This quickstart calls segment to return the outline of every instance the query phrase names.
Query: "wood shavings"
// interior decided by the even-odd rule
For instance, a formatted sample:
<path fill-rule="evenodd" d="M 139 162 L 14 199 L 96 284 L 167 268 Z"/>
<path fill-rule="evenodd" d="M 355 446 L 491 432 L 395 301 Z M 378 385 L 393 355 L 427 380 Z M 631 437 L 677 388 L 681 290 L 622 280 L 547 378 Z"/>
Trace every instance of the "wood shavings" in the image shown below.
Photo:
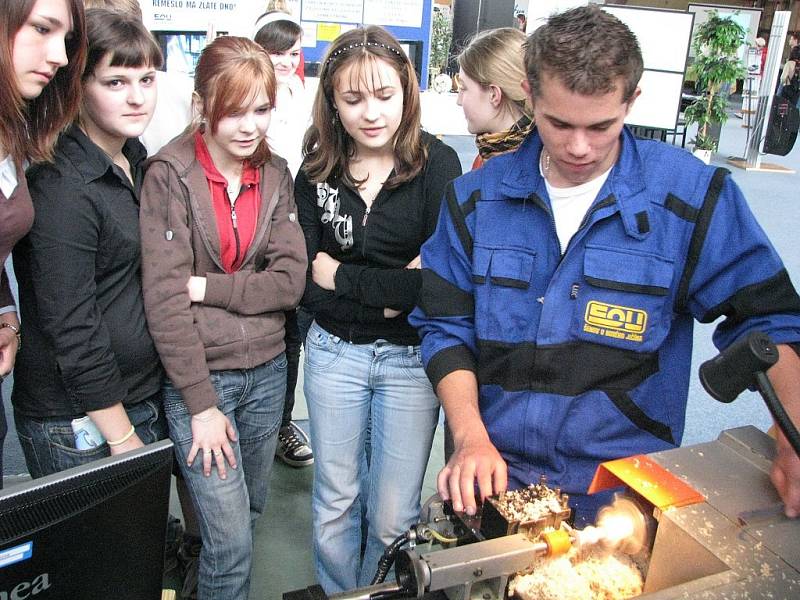
<path fill-rule="evenodd" d="M 495 499 L 495 506 L 502 516 L 510 521 L 536 521 L 552 514 L 557 514 L 563 511 L 562 500 L 559 492 L 551 489 L 545 485 L 540 484 L 521 489 L 502 493 Z"/>
<path fill-rule="evenodd" d="M 625 554 L 607 554 L 596 552 L 579 555 L 573 552 L 567 555 L 555 558 L 543 558 L 536 561 L 530 574 L 521 574 L 514 577 L 509 585 L 509 596 L 514 595 L 521 600 L 622 600 L 642 594 L 643 583 L 641 573 L 633 561 Z"/>

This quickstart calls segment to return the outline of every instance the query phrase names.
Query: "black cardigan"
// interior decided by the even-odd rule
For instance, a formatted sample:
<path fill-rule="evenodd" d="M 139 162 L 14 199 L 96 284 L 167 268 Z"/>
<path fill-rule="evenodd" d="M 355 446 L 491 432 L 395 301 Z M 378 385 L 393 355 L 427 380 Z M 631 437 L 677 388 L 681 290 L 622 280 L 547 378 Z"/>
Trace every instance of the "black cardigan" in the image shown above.
<path fill-rule="evenodd" d="M 381 189 L 367 215 L 366 206 L 358 193 L 339 180 L 332 179 L 322 184 L 311 184 L 301 166 L 295 185 L 295 196 L 309 256 L 309 270 L 302 305 L 313 313 L 319 325 L 332 334 L 354 343 L 370 343 L 380 338 L 399 345 L 418 345 L 419 337 L 407 321 L 407 314 L 415 306 L 421 286 L 421 270 L 403 268 L 419 254 L 421 246 L 434 231 L 446 185 L 461 174 L 460 162 L 454 150 L 428 133 L 423 133 L 422 141 L 428 148 L 428 159 L 422 171 L 413 179 L 392 190 Z M 311 262 L 320 250 L 342 263 L 335 274 L 335 293 L 320 287 L 311 280 Z M 401 315 L 392 319 L 385 319 L 382 310 L 386 307 L 402 311 Z"/>

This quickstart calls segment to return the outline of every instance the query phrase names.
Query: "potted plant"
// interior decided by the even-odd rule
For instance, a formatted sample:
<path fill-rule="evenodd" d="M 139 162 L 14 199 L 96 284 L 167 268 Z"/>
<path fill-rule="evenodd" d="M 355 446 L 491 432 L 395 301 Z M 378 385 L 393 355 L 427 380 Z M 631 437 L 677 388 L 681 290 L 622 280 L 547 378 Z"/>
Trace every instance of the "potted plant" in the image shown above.
<path fill-rule="evenodd" d="M 712 133 L 712 127 L 716 124 L 722 125 L 727 119 L 727 94 L 721 93 L 727 84 L 733 84 L 739 78 L 746 76 L 746 71 L 737 54 L 739 48 L 744 42 L 746 30 L 730 17 L 720 17 L 717 11 L 710 11 L 707 20 L 696 28 L 692 42 L 695 58 L 690 68 L 690 75 L 693 75 L 697 86 L 698 99 L 686 108 L 684 114 L 686 125 L 696 123 L 698 127 L 696 137 L 692 141 L 696 155 L 701 154 L 700 159 L 709 164 L 711 157 L 711 153 L 717 149 L 718 141 Z"/>
<path fill-rule="evenodd" d="M 451 78 L 444 72 L 449 56 L 449 51 L 452 40 L 453 30 L 452 18 L 448 10 L 443 10 L 443 7 L 434 7 L 430 47 L 429 66 L 429 75 L 432 88 L 440 93 L 451 89 Z"/>

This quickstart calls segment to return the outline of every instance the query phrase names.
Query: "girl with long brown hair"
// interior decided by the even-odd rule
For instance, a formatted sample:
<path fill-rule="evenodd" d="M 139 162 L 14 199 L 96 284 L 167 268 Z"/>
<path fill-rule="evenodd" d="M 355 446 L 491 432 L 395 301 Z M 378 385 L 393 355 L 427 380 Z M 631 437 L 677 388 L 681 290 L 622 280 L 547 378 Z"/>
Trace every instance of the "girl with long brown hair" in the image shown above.
<path fill-rule="evenodd" d="M 420 505 L 420 491 L 440 406 L 422 367 L 417 334 L 406 321 L 407 313 L 415 306 L 422 279 L 418 254 L 421 246 L 434 230 L 446 184 L 462 172 L 454 150 L 420 129 L 419 89 L 413 67 L 397 41 L 385 30 L 372 26 L 344 33 L 332 43 L 323 60 L 311 127 L 304 142 L 307 157 L 297 177 L 295 192 L 311 264 L 303 304 L 316 317 L 306 339 L 305 380 L 315 464 L 312 510 L 316 569 L 319 582 L 328 594 L 371 582 L 384 548 L 418 519 Z M 366 549 L 361 559 L 362 514 L 365 518 Z"/>
<path fill-rule="evenodd" d="M 78 0 L 0 0 L 0 136 L 0 269 L 4 264 L 14 245 L 31 228 L 34 213 L 24 174 L 27 161 L 43 161 L 51 158 L 53 146 L 60 131 L 72 120 L 78 109 L 80 94 L 80 76 L 84 66 L 86 37 L 82 3 Z M 3 269 L 0 279 L 0 376 L 5 377 L 13 368 L 20 341 L 20 326 L 7 275 Z M 0 398 L 0 475 L 2 475 L 2 446 L 7 429 L 2 402 Z"/>

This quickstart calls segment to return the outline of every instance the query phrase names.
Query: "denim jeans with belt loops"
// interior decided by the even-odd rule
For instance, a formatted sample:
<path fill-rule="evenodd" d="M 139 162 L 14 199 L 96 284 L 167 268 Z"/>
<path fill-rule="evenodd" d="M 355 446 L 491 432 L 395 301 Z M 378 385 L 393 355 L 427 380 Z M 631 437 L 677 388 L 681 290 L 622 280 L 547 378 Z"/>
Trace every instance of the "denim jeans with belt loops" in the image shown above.
<path fill-rule="evenodd" d="M 214 462 L 210 477 L 203 476 L 202 453 L 198 454 L 190 468 L 186 462 L 192 443 L 191 417 L 178 390 L 168 380 L 164 389 L 165 410 L 171 438 L 175 445 L 179 465 L 189 490 L 198 520 L 203 544 L 199 564 L 198 600 L 247 600 L 249 591 L 252 559 L 252 531 L 256 520 L 263 512 L 267 501 L 268 485 L 276 447 L 285 393 L 287 361 L 284 353 L 272 360 L 252 369 L 212 371 L 210 377 L 218 397 L 218 407 L 230 420 L 236 431 L 237 441 L 230 442 L 236 456 L 237 469 L 227 466 L 227 479 L 220 479 Z"/>
<path fill-rule="evenodd" d="M 386 546 L 418 520 L 420 508 L 420 493 L 439 413 L 439 403 L 423 368 L 418 346 L 400 346 L 381 340 L 366 344 L 351 344 L 329 333 L 315 322 L 307 335 L 304 368 L 306 397 L 309 411 L 311 439 L 315 455 L 315 470 L 312 497 L 313 538 L 317 579 L 328 594 L 368 585 L 376 572 L 378 561 Z M 364 556 L 360 558 L 362 509 L 366 504 L 367 541 Z M 367 468 L 365 443 L 369 425 L 371 454 Z"/>

